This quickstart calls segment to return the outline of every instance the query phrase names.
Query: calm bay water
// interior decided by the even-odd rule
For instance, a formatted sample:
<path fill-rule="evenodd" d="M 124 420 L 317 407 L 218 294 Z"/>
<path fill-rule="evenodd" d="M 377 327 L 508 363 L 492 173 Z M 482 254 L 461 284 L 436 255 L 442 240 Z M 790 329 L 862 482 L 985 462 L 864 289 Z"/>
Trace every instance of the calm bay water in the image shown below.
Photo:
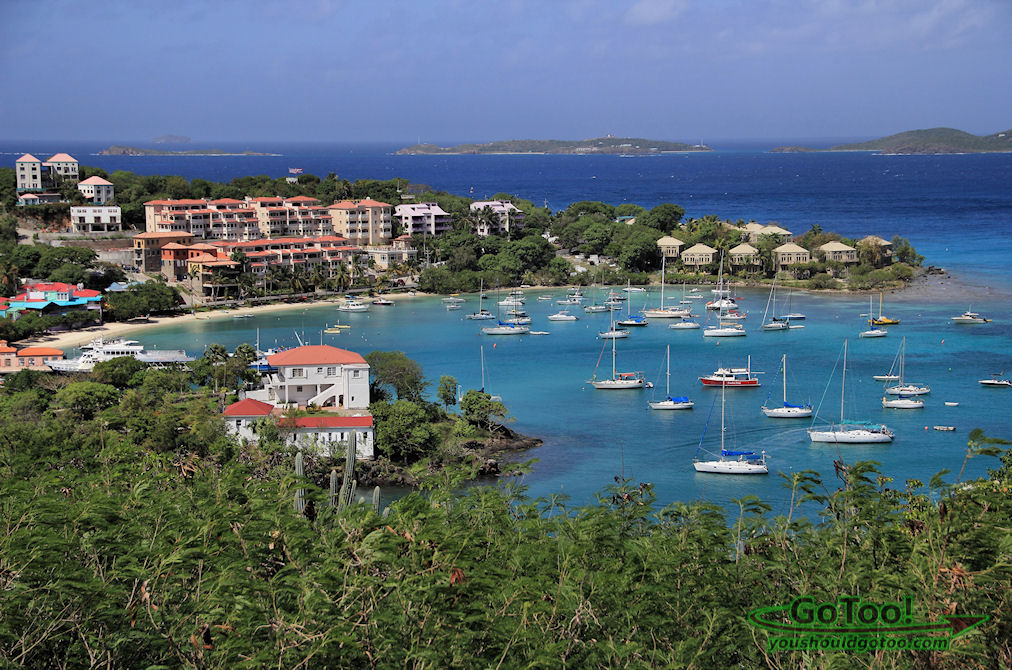
<path fill-rule="evenodd" d="M 773 470 L 819 470 L 830 480 L 835 459 L 876 459 L 899 486 L 907 478 L 926 480 L 943 467 L 959 472 L 969 429 L 980 427 L 991 436 L 1012 437 L 1012 390 L 982 388 L 976 380 L 1012 367 L 1012 280 L 1006 270 L 1012 242 L 1012 155 L 876 156 L 869 154 L 770 154 L 748 150 L 636 158 L 569 156 L 394 156 L 390 146 L 243 146 L 285 154 L 277 157 L 109 157 L 90 155 L 110 143 L 2 143 L 6 165 L 22 153 L 69 152 L 85 164 L 146 174 L 175 174 L 221 181 L 248 174 L 286 175 L 290 166 L 321 176 L 333 171 L 346 179 L 403 177 L 475 199 L 506 191 L 558 209 L 583 199 L 651 206 L 664 202 L 681 203 L 689 215 L 776 221 L 798 234 L 815 224 L 848 236 L 907 236 L 929 263 L 950 269 L 959 280 L 935 282 L 930 292 L 914 291 L 886 296 L 885 314 L 903 320 L 885 339 L 858 340 L 868 297 L 794 294 L 793 309 L 807 313 L 806 328 L 785 333 L 756 332 L 767 294 L 742 290 L 742 306 L 750 312 L 747 338 L 704 339 L 699 331 L 673 331 L 659 321 L 618 342 L 619 368 L 642 371 L 663 390 L 664 347 L 672 346 L 671 393 L 693 397 L 697 406 L 690 412 L 652 412 L 645 407 L 653 391 L 596 391 L 587 383 L 600 357 L 602 374 L 610 368 L 610 351 L 596 334 L 607 327 L 607 315 L 585 315 L 576 323 L 549 323 L 544 316 L 559 308 L 550 303 L 527 302 L 536 329 L 551 331 L 551 336 L 480 337 L 481 323 L 464 321 L 462 315 L 477 308 L 476 296 L 458 312 L 447 312 L 435 298 L 421 298 L 340 317 L 354 328 L 338 336 L 321 333 L 339 314 L 329 305 L 238 320 L 216 319 L 147 332 L 138 337 L 147 346 L 198 351 L 213 341 L 232 347 L 260 336 L 262 346 L 295 344 L 295 330 L 306 339 L 360 351 L 399 349 L 420 362 L 429 378 L 451 373 L 466 388 L 481 386 L 480 347 L 485 346 L 486 389 L 503 397 L 520 432 L 540 437 L 546 444 L 530 454 L 540 460 L 525 481 L 535 496 L 563 492 L 584 503 L 621 473 L 656 484 L 660 502 L 703 498 L 723 503 L 753 492 L 781 511 L 788 500 L 777 476 L 744 478 L 696 475 L 690 463 L 716 397 L 717 402 L 704 445 L 713 449 L 719 440 L 719 392 L 701 388 L 697 378 L 721 365 L 742 366 L 751 354 L 753 369 L 764 371 L 762 389 L 728 391 L 728 439 L 734 447 L 767 450 Z M 804 430 L 810 422 L 767 419 L 758 411 L 769 391 L 779 393 L 779 358 L 788 353 L 788 394 L 795 401 L 823 402 L 821 416 L 839 418 L 840 370 L 826 388 L 845 337 L 850 339 L 846 409 L 848 417 L 886 422 L 896 433 L 895 443 L 883 446 L 813 447 Z M 907 378 L 933 387 L 924 410 L 882 410 L 882 387 L 870 378 L 888 370 L 904 334 L 907 338 Z M 995 320 L 986 326 L 952 326 L 948 319 L 970 306 Z M 980 475 L 991 462 L 977 458 L 967 467 L 968 476 Z M 936 424 L 955 425 L 956 433 L 924 431 Z"/>

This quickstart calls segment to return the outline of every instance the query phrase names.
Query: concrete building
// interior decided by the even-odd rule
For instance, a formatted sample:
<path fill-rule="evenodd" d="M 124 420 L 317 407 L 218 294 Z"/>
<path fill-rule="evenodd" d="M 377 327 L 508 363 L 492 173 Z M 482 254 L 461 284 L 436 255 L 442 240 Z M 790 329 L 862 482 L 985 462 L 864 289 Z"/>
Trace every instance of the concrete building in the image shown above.
<path fill-rule="evenodd" d="M 121 210 L 119 206 L 75 206 L 70 209 L 71 230 L 76 233 L 88 233 L 117 232 L 122 231 Z"/>
<path fill-rule="evenodd" d="M 740 268 L 749 270 L 758 268 L 760 265 L 760 258 L 759 251 L 754 247 L 747 243 L 742 243 L 729 250 L 728 254 L 731 266 L 734 268 Z"/>
<path fill-rule="evenodd" d="M 59 153 L 52 156 L 44 162 L 44 168 L 49 168 L 50 178 L 55 184 L 61 181 L 67 181 L 76 182 L 79 178 L 79 162 L 71 156 L 65 153 Z"/>
<path fill-rule="evenodd" d="M 78 183 L 78 190 L 94 205 L 103 205 L 113 200 L 114 196 L 114 185 L 107 180 L 97 176 L 92 176 Z"/>
<path fill-rule="evenodd" d="M 858 263 L 858 255 L 856 249 L 838 241 L 830 241 L 818 247 L 816 251 L 820 253 L 827 261 L 836 261 L 849 264 Z"/>
<path fill-rule="evenodd" d="M 786 243 L 774 249 L 774 258 L 777 271 L 786 271 L 789 265 L 810 262 L 810 252 L 797 244 L 791 243 Z"/>
<path fill-rule="evenodd" d="M 50 371 L 49 362 L 63 359 L 65 354 L 63 350 L 47 347 L 29 347 L 18 349 L 7 344 L 6 340 L 0 340 L 0 374 L 14 373 L 24 369 L 43 371 Z"/>
<path fill-rule="evenodd" d="M 44 190 L 43 181 L 43 162 L 32 154 L 25 154 L 15 161 L 16 183 L 16 189 L 19 194 L 27 192 L 38 192 Z"/>
<path fill-rule="evenodd" d="M 477 236 L 484 237 L 491 235 L 508 235 L 513 231 L 522 229 L 524 225 L 524 212 L 508 201 L 497 200 L 493 201 L 480 201 L 471 203 L 469 208 L 471 213 L 480 212 L 487 209 L 491 215 L 487 217 L 482 217 L 474 231 Z"/>
<path fill-rule="evenodd" d="M 350 243 L 360 245 L 381 245 L 389 243 L 393 231 L 392 205 L 368 198 L 360 201 L 341 201 L 326 207 L 331 215 L 334 234 L 347 238 Z"/>
<path fill-rule="evenodd" d="M 423 203 L 401 204 L 396 206 L 394 210 L 394 217 L 401 225 L 403 233 L 410 235 L 418 234 L 437 235 L 449 231 L 452 227 L 452 216 L 446 212 L 436 203 L 427 202 Z"/>
<path fill-rule="evenodd" d="M 684 243 L 680 240 L 671 236 L 664 236 L 657 240 L 656 244 L 659 248 L 661 253 L 667 258 L 678 258 Z"/>
<path fill-rule="evenodd" d="M 194 235 L 188 231 L 165 232 L 154 232 L 150 231 L 133 236 L 135 266 L 142 272 L 160 272 L 162 268 L 162 256 L 161 251 L 163 247 L 169 244 L 179 244 L 192 243 Z"/>
<path fill-rule="evenodd" d="M 697 271 L 702 267 L 713 263 L 716 257 L 717 250 L 701 243 L 699 243 L 682 252 L 681 257 L 682 263 L 688 268 L 692 268 Z"/>
<path fill-rule="evenodd" d="M 312 405 L 316 407 L 355 410 L 367 410 L 369 405 L 369 366 L 360 354 L 327 345 L 308 345 L 287 350 L 267 357 L 268 362 L 276 371 L 265 377 L 263 389 L 246 393 L 246 397 L 277 405 L 305 407 Z"/>
<path fill-rule="evenodd" d="M 338 457 L 344 454 L 351 436 L 355 436 L 357 458 L 372 459 L 374 455 L 374 429 L 372 416 L 367 413 L 360 413 L 353 415 L 343 415 L 327 413 L 311 416 L 288 417 L 280 416 L 276 407 L 269 403 L 248 398 L 234 403 L 225 409 L 224 416 L 227 430 L 241 439 L 252 442 L 257 441 L 258 437 L 255 431 L 257 422 L 275 417 L 288 446 L 294 449 L 313 452 L 321 456 Z"/>
<path fill-rule="evenodd" d="M 28 206 L 64 202 L 63 196 L 59 193 L 47 193 L 43 192 L 31 193 L 26 192 L 18 195 L 16 206 Z"/>
<path fill-rule="evenodd" d="M 68 181 L 77 182 L 79 173 L 79 165 L 77 160 L 65 153 L 58 153 L 43 162 L 31 154 L 25 154 L 15 161 L 16 189 L 18 193 L 39 192 L 51 189 L 60 184 Z"/>

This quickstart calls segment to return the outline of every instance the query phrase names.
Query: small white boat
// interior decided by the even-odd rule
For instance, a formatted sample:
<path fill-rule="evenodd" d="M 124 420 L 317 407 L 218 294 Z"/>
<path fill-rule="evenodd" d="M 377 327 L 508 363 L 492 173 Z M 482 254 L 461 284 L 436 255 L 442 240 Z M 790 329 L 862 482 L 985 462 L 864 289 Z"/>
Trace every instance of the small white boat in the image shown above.
<path fill-rule="evenodd" d="M 444 298 L 442 300 L 443 303 L 461 303 L 465 302 L 465 299 L 452 295 Z"/>
<path fill-rule="evenodd" d="M 992 379 L 980 379 L 979 383 L 984 386 L 993 387 L 1012 387 L 1012 380 L 1002 377 L 1003 373 L 992 375 Z"/>
<path fill-rule="evenodd" d="M 693 329 L 698 329 L 701 327 L 700 324 L 688 318 L 683 317 L 681 321 L 674 323 L 668 325 L 669 329 L 682 329 L 686 330 Z"/>
<path fill-rule="evenodd" d="M 482 328 L 482 333 L 486 335 L 518 335 L 527 334 L 531 331 L 528 325 L 519 325 L 511 324 L 499 321 L 497 326 L 493 326 Z"/>
<path fill-rule="evenodd" d="M 641 293 L 646 292 L 646 289 L 641 287 L 634 287 L 628 286 L 621 290 L 627 293 Z"/>
<path fill-rule="evenodd" d="M 608 305 L 591 304 L 583 307 L 584 311 L 587 313 L 601 313 L 609 311 Z"/>
<path fill-rule="evenodd" d="M 685 396 L 675 397 L 670 396 L 670 344 L 666 349 L 666 362 L 667 360 L 666 373 L 665 400 L 652 402 L 647 403 L 652 410 L 681 410 L 692 409 L 695 403 Z"/>
<path fill-rule="evenodd" d="M 944 404 L 945 406 L 954 407 L 959 406 L 959 402 L 945 401 Z"/>
<path fill-rule="evenodd" d="M 568 298 L 561 299 L 557 301 L 557 304 L 562 305 L 578 305 L 582 302 L 582 298 L 572 297 L 566 297 Z"/>
<path fill-rule="evenodd" d="M 547 301 L 551 301 L 552 297 L 548 295 L 540 295 L 542 296 L 538 296 L 537 300 L 542 302 Z"/>
<path fill-rule="evenodd" d="M 562 310 L 554 314 L 548 316 L 547 319 L 551 321 L 577 321 L 579 317 L 575 315 L 569 313 L 568 310 Z"/>
<path fill-rule="evenodd" d="M 781 406 L 767 406 L 769 403 L 769 394 L 761 410 L 767 416 L 773 418 L 802 418 L 812 416 L 813 409 L 811 404 L 793 404 L 787 402 L 786 387 L 786 353 L 782 358 L 782 365 L 781 370 L 783 386 L 783 398 Z"/>
<path fill-rule="evenodd" d="M 899 381 L 899 375 L 891 374 L 885 374 L 883 375 L 874 375 L 873 378 L 875 381 L 884 382 Z"/>
<path fill-rule="evenodd" d="M 743 321 L 747 319 L 747 313 L 736 311 L 738 310 L 730 310 L 721 316 L 721 319 L 731 321 Z"/>
<path fill-rule="evenodd" d="M 629 337 L 629 330 L 613 328 L 606 331 L 599 331 L 599 337 L 602 339 L 620 339 Z"/>
<path fill-rule="evenodd" d="M 924 407 L 924 401 L 920 399 L 908 396 L 900 396 L 896 398 L 882 397 L 882 408 L 908 409 L 920 409 Z"/>
<path fill-rule="evenodd" d="M 988 323 L 992 320 L 983 317 L 978 313 L 968 310 L 961 315 L 951 318 L 951 320 L 954 324 L 983 324 Z"/>
<path fill-rule="evenodd" d="M 514 325 L 528 325 L 532 323 L 532 319 L 528 316 L 524 315 L 525 316 L 515 316 L 509 317 L 503 320 L 503 323 Z"/>
<path fill-rule="evenodd" d="M 636 315 L 629 315 L 624 319 L 616 322 L 617 325 L 625 327 L 644 327 L 648 325 L 647 319 L 642 316 Z"/>
<path fill-rule="evenodd" d="M 704 329 L 703 334 L 704 337 L 734 337 L 747 335 L 747 333 L 742 325 L 737 323 L 723 323 L 717 326 L 710 326 Z"/>
<path fill-rule="evenodd" d="M 725 396 L 726 390 L 722 388 L 721 401 L 721 429 L 720 452 L 716 459 L 705 460 L 699 457 L 702 450 L 702 436 L 697 447 L 696 456 L 693 460 L 693 467 L 697 472 L 718 474 L 749 475 L 768 474 L 768 468 L 766 462 L 766 451 L 761 451 L 759 455 L 752 451 L 726 450 L 725 445 Z M 705 438 L 705 428 L 703 434 Z"/>
<path fill-rule="evenodd" d="M 551 333 L 548 331 L 530 331 L 529 334 L 532 335 L 548 335 Z"/>
<path fill-rule="evenodd" d="M 369 310 L 369 305 L 358 300 L 352 299 L 346 299 L 342 304 L 338 305 L 337 310 L 345 312 L 364 312 Z"/>
<path fill-rule="evenodd" d="M 526 303 L 524 299 L 516 296 L 510 296 L 498 302 L 499 306 L 509 307 L 517 307 L 522 306 Z"/>
<path fill-rule="evenodd" d="M 888 335 L 888 331 L 884 329 L 874 328 L 859 333 L 859 338 L 877 338 L 884 337 Z"/>
<path fill-rule="evenodd" d="M 937 431 L 951 432 L 957 429 L 953 426 L 934 425 L 933 428 L 936 432 Z"/>
<path fill-rule="evenodd" d="M 387 306 L 394 305 L 394 302 L 388 299 L 381 298 L 377 298 L 372 301 L 372 305 L 378 305 Z"/>
<path fill-rule="evenodd" d="M 465 319 L 474 320 L 489 320 L 494 319 L 497 317 L 487 310 L 481 309 L 480 311 L 476 312 L 466 315 Z"/>
<path fill-rule="evenodd" d="M 738 307 L 737 303 L 731 298 L 720 298 L 713 301 L 707 302 L 706 307 L 709 310 L 717 311 L 722 310 L 732 310 Z"/>
<path fill-rule="evenodd" d="M 885 392 L 890 395 L 905 396 L 909 396 L 924 395 L 930 393 L 930 387 L 926 385 L 914 384 L 898 384 L 887 388 L 886 387 Z"/>
<path fill-rule="evenodd" d="M 459 310 L 461 309 L 461 305 L 460 304 L 452 303 L 447 303 L 446 306 L 446 310 L 449 311 L 455 310 Z"/>

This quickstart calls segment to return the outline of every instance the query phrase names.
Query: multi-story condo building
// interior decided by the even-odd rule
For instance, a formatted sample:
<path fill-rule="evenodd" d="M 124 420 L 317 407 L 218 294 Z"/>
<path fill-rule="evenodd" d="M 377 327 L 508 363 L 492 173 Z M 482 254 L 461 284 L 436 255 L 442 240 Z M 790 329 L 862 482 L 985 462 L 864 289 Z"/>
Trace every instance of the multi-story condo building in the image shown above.
<path fill-rule="evenodd" d="M 192 233 L 184 231 L 166 231 L 162 232 L 146 232 L 133 236 L 135 266 L 142 272 L 160 272 L 162 268 L 162 249 L 167 245 L 188 243 L 192 244 L 194 237 Z"/>
<path fill-rule="evenodd" d="M 121 208 L 117 206 L 75 206 L 70 208 L 70 219 L 72 231 L 78 233 L 114 232 L 122 230 Z"/>
<path fill-rule="evenodd" d="M 190 232 L 198 239 L 249 240 L 290 236 L 328 236 L 334 233 L 330 213 L 313 198 L 300 196 L 288 199 L 273 197 L 248 198 L 241 200 L 226 198 L 211 200 L 196 199 L 158 200 L 145 202 L 145 227 L 147 232 Z"/>
<path fill-rule="evenodd" d="M 403 233 L 410 235 L 418 234 L 437 235 L 450 230 L 452 226 L 452 216 L 446 212 L 436 203 L 423 203 L 401 204 L 394 207 L 394 217 L 401 225 Z"/>
<path fill-rule="evenodd" d="M 93 205 L 102 205 L 106 204 L 112 200 L 114 196 L 114 185 L 107 180 L 97 176 L 92 176 L 78 183 L 78 189 Z"/>
<path fill-rule="evenodd" d="M 15 161 L 16 187 L 18 193 L 35 192 L 41 192 L 54 187 L 62 181 L 78 181 L 79 165 L 77 160 L 65 153 L 58 153 L 43 161 L 31 154 L 25 154 Z"/>
<path fill-rule="evenodd" d="M 380 245 L 388 243 L 392 236 L 392 206 L 369 198 L 358 201 L 341 201 L 327 207 L 332 217 L 334 234 L 348 238 L 349 242 L 360 245 Z"/>
<path fill-rule="evenodd" d="M 509 201 L 496 200 L 492 201 L 480 201 L 471 203 L 470 208 L 471 213 L 489 209 L 495 216 L 480 218 L 474 233 L 481 237 L 504 234 L 508 235 L 512 232 L 523 228 L 525 214 Z"/>

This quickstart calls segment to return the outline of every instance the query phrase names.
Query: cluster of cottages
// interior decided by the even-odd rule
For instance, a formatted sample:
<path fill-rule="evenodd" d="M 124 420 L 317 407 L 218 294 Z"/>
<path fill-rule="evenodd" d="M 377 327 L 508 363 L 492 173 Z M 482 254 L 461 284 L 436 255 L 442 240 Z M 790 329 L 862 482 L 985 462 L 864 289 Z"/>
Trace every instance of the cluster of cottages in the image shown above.
<path fill-rule="evenodd" d="M 224 416 L 228 431 L 246 441 L 257 441 L 256 426 L 258 421 L 274 415 L 288 444 L 299 449 L 311 449 L 324 456 L 338 456 L 344 453 L 349 439 L 355 434 L 357 457 L 367 459 L 374 457 L 374 420 L 369 411 L 369 366 L 363 357 L 357 353 L 327 345 L 306 345 L 267 356 L 269 370 L 263 378 L 262 388 L 244 392 L 243 398 L 224 409 Z M 301 410 L 289 416 L 284 415 L 290 409 Z"/>
<path fill-rule="evenodd" d="M 102 177 L 94 176 L 79 181 L 79 161 L 65 153 L 58 153 L 43 161 L 31 154 L 25 154 L 15 161 L 16 187 L 18 196 L 17 205 L 22 206 L 64 202 L 63 194 L 53 191 L 64 183 L 77 183 L 77 188 L 90 204 L 83 206 L 71 207 L 71 231 L 78 233 L 95 233 L 118 232 L 122 230 L 121 208 L 107 204 L 114 199 L 114 185 Z"/>
<path fill-rule="evenodd" d="M 775 266 L 778 272 L 787 271 L 791 265 L 809 263 L 814 258 L 838 262 L 848 265 L 857 264 L 859 260 L 857 249 L 839 241 L 830 241 L 810 251 L 793 242 L 793 233 L 778 226 L 749 223 L 735 228 L 742 233 L 743 242 L 728 250 L 726 261 L 733 271 L 758 271 L 761 267 L 760 251 L 752 244 L 765 236 L 774 236 L 780 244 L 772 250 Z M 721 252 L 705 244 L 699 243 L 684 249 L 685 243 L 671 236 L 665 236 L 656 241 L 661 252 L 667 259 L 678 259 L 686 269 L 697 271 L 719 260 Z M 868 236 L 861 240 L 873 245 L 882 257 L 891 257 L 892 244 L 878 236 Z"/>

